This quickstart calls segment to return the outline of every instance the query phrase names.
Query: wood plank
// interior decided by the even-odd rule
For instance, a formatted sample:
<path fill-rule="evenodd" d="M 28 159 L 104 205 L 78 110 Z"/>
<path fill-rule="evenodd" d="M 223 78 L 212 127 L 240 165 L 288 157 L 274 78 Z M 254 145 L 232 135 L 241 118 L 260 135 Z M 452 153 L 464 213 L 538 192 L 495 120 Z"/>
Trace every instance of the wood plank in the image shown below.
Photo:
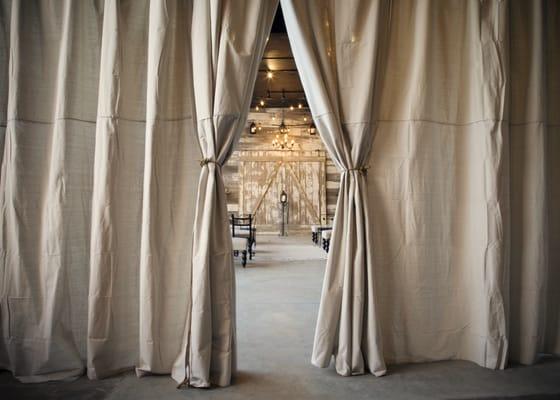
<path fill-rule="evenodd" d="M 305 203 L 308 209 L 313 215 L 317 223 L 320 223 L 320 219 L 315 209 L 307 196 L 306 192 L 301 185 L 301 184 L 291 165 L 287 163 L 288 171 L 290 172 L 294 179 L 297 187 L 300 192 L 300 196 L 304 199 L 304 203 Z"/>
<path fill-rule="evenodd" d="M 256 214 L 262 203 L 268 191 L 282 164 L 281 162 L 278 162 L 275 167 L 273 171 L 270 175 L 265 186 L 264 190 L 258 199 L 256 204 L 252 212 L 253 215 L 257 215 Z"/>

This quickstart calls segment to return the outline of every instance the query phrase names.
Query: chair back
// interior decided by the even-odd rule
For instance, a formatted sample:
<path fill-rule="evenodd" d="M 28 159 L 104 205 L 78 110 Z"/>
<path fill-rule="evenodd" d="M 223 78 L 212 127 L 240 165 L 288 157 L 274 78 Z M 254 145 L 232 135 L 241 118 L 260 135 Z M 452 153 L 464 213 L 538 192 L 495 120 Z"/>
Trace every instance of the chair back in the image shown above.
<path fill-rule="evenodd" d="M 252 236 L 253 228 L 253 217 L 251 213 L 245 216 L 236 216 L 233 214 L 231 214 L 230 222 L 232 233 L 232 237 L 236 237 L 236 227 L 239 235 L 240 231 L 248 231 L 247 233 Z"/>

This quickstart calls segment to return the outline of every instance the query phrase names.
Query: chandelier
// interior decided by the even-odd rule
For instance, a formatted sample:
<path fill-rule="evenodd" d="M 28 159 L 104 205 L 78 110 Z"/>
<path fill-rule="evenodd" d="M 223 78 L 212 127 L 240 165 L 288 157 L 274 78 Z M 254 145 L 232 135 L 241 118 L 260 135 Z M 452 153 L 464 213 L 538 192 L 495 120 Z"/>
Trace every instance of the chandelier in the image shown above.
<path fill-rule="evenodd" d="M 275 150 L 293 150 L 296 142 L 292 139 L 290 140 L 288 136 L 289 130 L 286 126 L 282 118 L 282 122 L 279 128 L 279 132 L 276 136 L 272 141 L 272 145 Z"/>

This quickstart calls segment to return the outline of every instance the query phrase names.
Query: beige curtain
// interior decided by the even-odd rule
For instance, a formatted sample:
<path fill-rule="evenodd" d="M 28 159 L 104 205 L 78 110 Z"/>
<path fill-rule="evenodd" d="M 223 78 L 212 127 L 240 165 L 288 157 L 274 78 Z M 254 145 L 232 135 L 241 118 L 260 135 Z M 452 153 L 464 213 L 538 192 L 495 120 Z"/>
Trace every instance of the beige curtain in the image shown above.
<path fill-rule="evenodd" d="M 318 1 L 302 2 L 295 0 L 282 2 L 288 32 L 295 59 L 317 128 L 331 157 L 341 172 L 340 187 L 315 336 L 312 363 L 320 367 L 327 367 L 334 353 L 337 372 L 342 375 L 362 374 L 367 367 L 375 375 L 383 375 L 386 370 L 382 352 L 372 248 L 372 222 L 368 208 L 367 179 L 368 160 L 375 132 L 374 95 L 378 81 L 378 62 L 383 41 L 382 22 L 387 18 L 385 2 L 330 2 Z"/>
<path fill-rule="evenodd" d="M 192 234 L 200 154 L 193 122 L 193 93 L 189 39 L 192 3 L 180 1 L 107 1 L 1 1 L 0 14 L 1 124 L 7 124 L 0 194 L 0 316 L 1 320 L 0 367 L 9 370 L 21 381 L 42 381 L 80 375 L 87 364 L 89 377 L 99 378 L 136 367 L 138 372 L 169 373 L 181 350 L 188 305 Z"/>
<path fill-rule="evenodd" d="M 558 2 L 458 1 L 339 2 L 281 0 L 292 47 L 316 123 L 333 159 L 350 158 L 353 164 L 337 162 L 342 171 L 342 185 L 333 234 L 335 243 L 329 256 L 317 326 L 312 362 L 325 367 L 333 354 L 339 374 L 361 373 L 365 367 L 377 375 L 383 372 L 382 364 L 466 358 L 488 368 L 504 368 L 508 359 L 531 364 L 540 352 L 560 353 L 559 247 L 560 220 L 557 209 L 560 179 L 558 113 L 560 102 L 560 12 Z M 363 212 L 363 220 L 350 218 L 360 203 L 367 201 L 372 213 Z M 367 176 L 344 170 L 370 165 Z M 372 140 L 374 146 L 368 160 L 361 158 Z M 358 185 L 367 186 L 367 192 L 352 196 Z M 349 186 L 350 179 L 361 183 Z"/>
<path fill-rule="evenodd" d="M 87 367 L 89 377 L 99 378 L 136 367 L 138 373 L 172 373 L 176 380 L 197 386 L 226 385 L 235 366 L 234 290 L 220 167 L 230 154 L 244 121 L 256 69 L 276 3 L 255 1 L 192 2 L 155 0 L 40 1 L 0 0 L 0 143 L 3 147 L 0 181 L 0 368 L 10 370 L 20 381 L 33 382 L 77 376 Z M 338 372 L 348 374 L 369 371 L 382 375 L 386 363 L 467 358 L 489 368 L 503 368 L 508 358 L 531 364 L 540 352 L 560 353 L 560 220 L 560 114 L 560 4 L 553 1 L 423 1 L 375 2 L 354 0 L 301 2 L 282 0 L 298 68 L 320 133 L 344 177 L 326 274 L 313 361 L 324 367 L 335 353 Z"/>
<path fill-rule="evenodd" d="M 5 55 L 9 54 L 10 40 L 10 22 L 11 4 L 5 1 L 0 3 L 0 19 L 3 23 L 0 27 L 0 55 L 1 59 L 0 66 L 0 165 L 1 165 L 3 153 L 6 128 L 7 124 L 8 88 L 9 76 L 9 64 Z"/>
<path fill-rule="evenodd" d="M 0 193 L 0 316 L 1 320 L 0 367 L 11 371 L 22 381 L 35 381 L 64 378 L 81 374 L 84 368 L 86 337 L 89 262 L 91 189 L 96 119 L 100 14 L 99 3 L 51 2 L 1 1 L 0 25 L 5 36 L 0 55 L 0 67 L 3 72 L 0 97 L 4 103 L 2 121 L 6 121 L 5 141 Z"/>
<path fill-rule="evenodd" d="M 211 1 L 194 2 L 193 21 L 201 21 L 193 26 L 192 39 L 194 87 L 198 136 L 203 159 L 201 163 L 194 232 L 192 272 L 191 321 L 186 325 L 185 352 L 186 368 L 178 368 L 173 375 L 175 379 L 196 387 L 209 387 L 212 383 L 221 386 L 229 385 L 232 373 L 235 369 L 235 284 L 230 235 L 225 192 L 221 167 L 229 158 L 245 124 L 257 73 L 278 2 L 271 0 L 264 1 L 252 0 Z"/>
<path fill-rule="evenodd" d="M 556 1 L 513 2 L 510 7 L 510 120 L 509 129 L 511 244 L 510 262 L 509 305 L 510 358 L 524 364 L 534 363 L 539 353 L 560 354 L 560 159 L 560 56 L 560 3 Z"/>

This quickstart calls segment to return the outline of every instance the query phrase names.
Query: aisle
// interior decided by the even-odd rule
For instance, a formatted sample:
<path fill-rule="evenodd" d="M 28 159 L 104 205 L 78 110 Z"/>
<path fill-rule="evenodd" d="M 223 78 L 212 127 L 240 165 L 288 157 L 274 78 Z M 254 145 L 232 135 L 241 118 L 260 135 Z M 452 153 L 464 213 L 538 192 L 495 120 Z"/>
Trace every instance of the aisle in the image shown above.
<path fill-rule="evenodd" d="M 256 255 L 254 259 L 248 262 L 247 267 L 258 267 L 265 266 L 272 262 L 304 261 L 321 260 L 326 261 L 327 257 L 327 253 L 318 246 L 313 244 L 310 233 L 308 234 L 297 234 L 281 237 L 275 234 L 257 235 Z M 236 257 L 235 262 L 236 266 L 240 264 L 240 259 Z"/>
<path fill-rule="evenodd" d="M 236 262 L 237 300 L 238 370 L 237 383 L 243 384 L 249 392 L 261 390 L 261 395 L 254 398 L 262 398 L 263 393 L 269 392 L 269 398 L 282 397 L 293 391 L 292 385 L 297 381 L 301 383 L 323 372 L 310 364 L 313 338 L 326 259 L 326 253 L 312 243 L 309 236 L 282 236 L 258 236 L 256 257 L 244 269 Z"/>

